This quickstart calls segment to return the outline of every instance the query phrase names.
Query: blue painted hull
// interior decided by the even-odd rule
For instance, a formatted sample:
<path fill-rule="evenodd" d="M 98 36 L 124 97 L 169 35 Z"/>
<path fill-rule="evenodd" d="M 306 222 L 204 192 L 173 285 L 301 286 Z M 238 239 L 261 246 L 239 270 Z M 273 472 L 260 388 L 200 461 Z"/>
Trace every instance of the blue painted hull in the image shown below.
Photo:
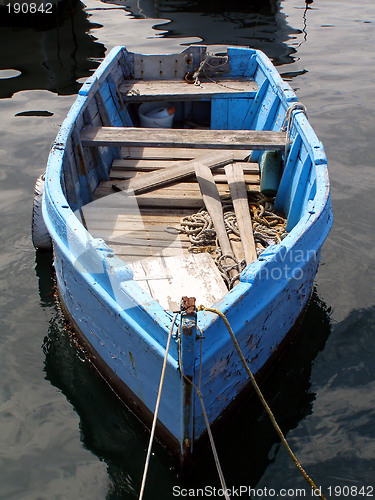
<path fill-rule="evenodd" d="M 43 217 L 53 241 L 56 273 L 59 293 L 67 314 L 75 326 L 95 365 L 129 406 L 148 424 L 154 409 L 172 314 L 164 309 L 138 286 L 125 262 L 117 258 L 103 240 L 92 237 L 85 229 L 78 215 L 81 207 L 90 201 L 90 196 L 100 181 L 106 179 L 112 159 L 117 157 L 115 148 L 102 148 L 95 158 L 79 144 L 79 132 L 92 116 L 93 97 L 98 91 L 107 106 L 112 125 L 127 126 L 130 119 L 125 110 L 116 105 L 112 84 L 116 87 L 119 73 L 132 72 L 133 55 L 119 47 L 114 49 L 85 85 L 68 115 L 52 148 L 47 168 L 43 207 Z M 240 282 L 214 306 L 226 315 L 253 373 L 257 374 L 267 365 L 296 323 L 310 297 L 320 258 L 320 251 L 332 224 L 329 181 L 324 150 L 303 113 L 295 113 L 290 132 L 291 142 L 275 204 L 288 216 L 288 236 L 279 244 L 268 247 L 259 258 L 242 272 Z M 205 435 L 206 428 L 199 400 L 183 378 L 180 370 L 188 371 L 196 385 L 201 375 L 201 388 L 210 423 L 217 422 L 225 411 L 248 385 L 248 379 L 223 322 L 211 312 L 198 312 L 197 324 L 204 336 L 202 358 L 198 339 L 189 366 L 182 366 L 177 337 L 172 339 L 159 414 L 159 437 L 183 460 L 194 451 L 195 443 Z M 241 111 L 249 129 L 280 131 L 288 109 L 296 100 L 295 95 L 262 53 L 253 50 L 232 48 L 228 50 L 233 76 L 250 76 L 259 86 L 258 93 L 246 105 L 250 108 Z M 219 129 L 236 128 L 229 110 L 237 104 L 225 102 L 212 104 L 211 127 Z M 80 158 L 85 159 L 84 168 L 80 164 Z"/>

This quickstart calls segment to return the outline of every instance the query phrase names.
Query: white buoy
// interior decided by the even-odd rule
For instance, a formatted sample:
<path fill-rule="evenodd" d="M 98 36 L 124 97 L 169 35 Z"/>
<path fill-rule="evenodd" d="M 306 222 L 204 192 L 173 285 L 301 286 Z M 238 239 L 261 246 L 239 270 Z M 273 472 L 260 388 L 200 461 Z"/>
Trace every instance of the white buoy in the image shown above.
<path fill-rule="evenodd" d="M 45 175 L 44 173 L 40 176 L 39 176 L 36 182 L 34 190 L 33 208 L 32 215 L 32 241 L 35 248 L 39 250 L 48 250 L 52 249 L 52 241 L 44 221 L 42 211 L 42 202 L 44 189 L 45 179 Z"/>

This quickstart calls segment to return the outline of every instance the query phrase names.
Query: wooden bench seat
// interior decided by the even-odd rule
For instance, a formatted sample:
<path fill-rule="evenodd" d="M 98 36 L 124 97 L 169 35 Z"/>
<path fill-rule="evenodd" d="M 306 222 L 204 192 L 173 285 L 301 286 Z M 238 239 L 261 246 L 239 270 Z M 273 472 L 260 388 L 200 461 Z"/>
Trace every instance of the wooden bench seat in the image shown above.
<path fill-rule="evenodd" d="M 191 148 L 200 149 L 204 148 L 213 149 L 267 150 L 284 150 L 286 142 L 286 132 L 243 130 L 210 130 L 188 129 L 151 129 L 128 127 L 86 127 L 81 132 L 81 141 L 84 146 L 117 146 L 146 147 Z"/>
<path fill-rule="evenodd" d="M 230 79 L 216 79 L 215 82 L 202 79 L 200 86 L 188 83 L 184 80 L 129 80 L 125 81 L 119 86 L 119 90 L 124 99 L 129 102 L 152 101 L 192 101 L 207 100 L 217 95 L 221 98 L 231 98 L 235 97 L 242 98 L 253 98 L 256 94 L 258 90 L 258 84 L 245 78 Z"/>

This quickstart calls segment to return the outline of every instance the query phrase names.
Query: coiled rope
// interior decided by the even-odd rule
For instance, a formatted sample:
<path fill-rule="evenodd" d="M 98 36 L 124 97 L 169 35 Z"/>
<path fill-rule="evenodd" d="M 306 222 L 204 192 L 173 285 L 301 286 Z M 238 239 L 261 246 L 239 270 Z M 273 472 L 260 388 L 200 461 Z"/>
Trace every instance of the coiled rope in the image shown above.
<path fill-rule="evenodd" d="M 212 255 L 219 270 L 229 290 L 232 288 L 236 280 L 239 280 L 240 274 L 245 266 L 245 260 L 240 261 L 230 255 L 223 255 L 219 244 L 213 222 L 209 214 L 205 209 L 198 210 L 198 212 L 182 218 L 179 226 L 175 227 L 178 232 L 186 234 L 190 241 L 191 245 L 188 251 L 192 253 L 208 252 Z M 224 212 L 223 217 L 226 230 L 228 235 L 232 235 L 232 240 L 236 241 L 240 241 L 236 218 L 232 205 L 226 204 L 223 208 Z M 231 278 L 230 272 L 235 269 L 238 274 Z M 230 264 L 224 264 L 229 260 L 234 261 Z"/>
<path fill-rule="evenodd" d="M 179 225 L 173 228 L 167 228 L 167 230 L 173 229 L 188 236 L 191 245 L 188 250 L 192 253 L 207 252 L 211 254 L 228 288 L 231 289 L 240 278 L 240 274 L 246 266 L 245 260 L 238 260 L 230 255 L 222 254 L 212 219 L 204 208 L 195 213 L 182 218 Z M 258 257 L 270 244 L 280 243 L 287 234 L 286 229 L 286 219 L 274 212 L 274 199 L 266 197 L 260 194 L 254 194 L 254 201 L 250 201 L 250 205 L 253 228 L 254 239 L 257 244 L 257 253 Z M 231 241 L 241 241 L 236 217 L 230 197 L 226 200 L 223 196 L 223 216 L 227 234 L 231 236 Z M 237 272 L 236 276 L 231 276 L 231 272 L 234 268 Z M 233 262 L 228 264 L 228 260 Z"/>
<path fill-rule="evenodd" d="M 200 305 L 197 311 L 206 311 L 214 313 L 221 317 L 227 328 L 238 354 L 251 381 L 252 385 L 258 396 L 271 421 L 273 426 L 291 458 L 302 475 L 313 489 L 317 496 L 319 496 L 322 500 L 326 500 L 326 499 L 310 477 L 306 472 L 293 452 L 290 447 L 274 416 L 261 391 L 251 371 L 239 345 L 229 322 L 224 313 L 218 309 L 207 307 Z"/>
<path fill-rule="evenodd" d="M 207 67 L 211 70 L 215 71 L 220 68 L 225 66 L 229 60 L 229 56 L 225 56 L 223 57 L 207 54 L 205 58 L 201 62 L 199 68 L 195 72 L 192 77 L 193 79 L 194 85 L 198 86 L 202 84 L 199 80 L 200 73 L 203 72 L 206 77 L 208 76 L 205 67 Z M 220 62 L 217 64 L 210 64 L 214 61 Z"/>

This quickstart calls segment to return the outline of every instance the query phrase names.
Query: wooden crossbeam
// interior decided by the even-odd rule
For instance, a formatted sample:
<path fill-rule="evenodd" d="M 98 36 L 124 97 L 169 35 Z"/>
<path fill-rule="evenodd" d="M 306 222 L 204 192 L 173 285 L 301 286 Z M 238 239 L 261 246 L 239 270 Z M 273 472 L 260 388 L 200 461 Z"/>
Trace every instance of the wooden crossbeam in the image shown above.
<path fill-rule="evenodd" d="M 81 141 L 84 146 L 135 146 L 148 147 L 191 148 L 200 149 L 204 148 L 215 149 L 265 150 L 284 150 L 286 141 L 286 132 L 239 130 L 211 130 L 189 129 L 160 129 L 154 128 L 150 129 L 129 127 L 87 127 L 81 131 Z"/>
<path fill-rule="evenodd" d="M 142 101 L 152 101 L 156 100 L 175 101 L 188 100 L 188 101 L 209 99 L 216 95 L 220 95 L 220 98 L 238 96 L 242 98 L 249 98 L 254 96 L 258 89 L 257 83 L 244 78 L 238 78 L 236 79 L 219 79 L 218 83 L 201 79 L 202 86 L 197 86 L 190 84 L 183 80 L 133 80 L 125 81 L 120 85 L 119 90 L 126 100 L 135 102 Z"/>

